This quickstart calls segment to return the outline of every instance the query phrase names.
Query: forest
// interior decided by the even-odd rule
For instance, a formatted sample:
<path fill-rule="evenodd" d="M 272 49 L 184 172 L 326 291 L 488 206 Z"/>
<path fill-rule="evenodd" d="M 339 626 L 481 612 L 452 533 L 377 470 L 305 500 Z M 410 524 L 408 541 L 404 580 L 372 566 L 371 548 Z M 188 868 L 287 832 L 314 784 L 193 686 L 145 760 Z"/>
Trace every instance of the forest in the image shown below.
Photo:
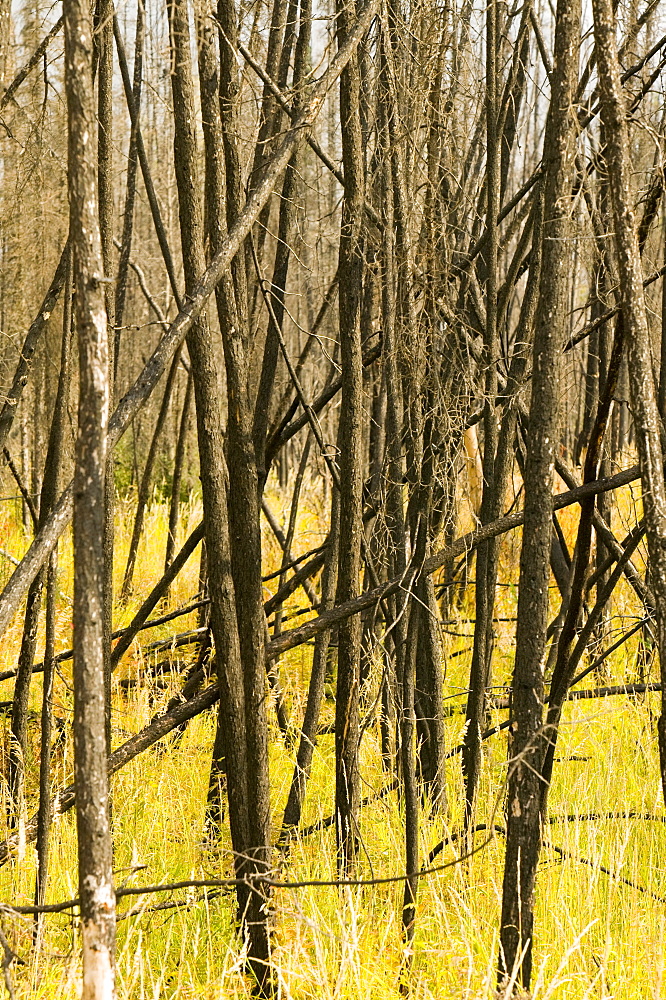
<path fill-rule="evenodd" d="M 176 1000 L 219 998 L 479 1000 L 666 998 L 666 450 L 666 15 L 659 0 L 412 0 L 0 0 L 0 847 L 0 963 L 9 999 Z"/>

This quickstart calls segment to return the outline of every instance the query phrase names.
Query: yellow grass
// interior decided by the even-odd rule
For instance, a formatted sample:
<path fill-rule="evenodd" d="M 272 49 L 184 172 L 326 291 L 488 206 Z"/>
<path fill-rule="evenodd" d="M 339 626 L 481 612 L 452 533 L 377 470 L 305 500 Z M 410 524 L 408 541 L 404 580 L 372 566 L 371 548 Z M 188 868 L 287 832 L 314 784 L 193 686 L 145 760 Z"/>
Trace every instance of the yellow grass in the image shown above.
<path fill-rule="evenodd" d="M 534 1000 L 666 997 L 664 941 L 666 900 L 666 825 L 637 819 L 558 822 L 547 830 L 551 843 L 565 850 L 564 859 L 548 846 L 543 852 L 538 876 L 534 984 Z M 358 1000 L 399 997 L 400 967 L 404 957 L 400 934 L 401 883 L 344 890 L 318 887 L 279 890 L 275 895 L 273 955 L 280 998 Z M 228 844 L 212 855 L 202 843 L 202 825 L 215 713 L 194 719 L 180 742 L 172 737 L 140 756 L 113 778 L 116 883 L 137 885 L 230 874 Z M 122 900 L 120 912 L 177 898 L 190 905 L 123 919 L 118 927 L 118 995 L 121 1000 L 214 1000 L 252 995 L 242 972 L 243 956 L 233 930 L 234 899 L 229 893 L 204 899 L 197 890 Z M 421 880 L 411 980 L 413 998 L 454 1000 L 493 997 L 503 865 L 503 838 L 478 835 L 476 856 L 459 865 L 450 846 L 434 862 L 450 866 Z M 566 708 L 550 802 L 552 816 L 613 811 L 663 813 L 655 727 L 658 695 L 642 699 L 625 697 L 572 703 Z M 81 982 L 75 917 L 49 916 L 40 950 L 31 949 L 31 920 L 4 914 L 3 929 L 26 965 L 12 970 L 17 997 L 76 998 Z M 399 875 L 403 869 L 402 822 L 395 794 L 362 810 L 362 877 Z M 473 595 L 470 587 L 445 635 L 447 704 L 461 704 L 468 669 L 471 645 Z M 135 578 L 135 596 L 128 607 L 117 609 L 116 624 L 123 625 L 161 572 L 167 512 L 158 502 L 149 511 Z M 294 844 L 278 873 L 289 881 L 334 878 L 335 834 L 331 829 Z M 171 693 L 146 685 L 124 693 L 114 686 L 114 746 L 144 725 Z M 76 896 L 76 851 L 73 813 L 58 821 L 52 837 L 50 902 Z M 507 773 L 506 740 L 502 734 L 488 742 L 478 822 L 502 824 L 502 794 Z M 333 799 L 333 736 L 319 737 L 304 817 L 305 825 L 331 812 Z M 35 851 L 32 846 L 0 871 L 0 901 L 30 904 L 34 889 Z M 460 821 L 460 757 L 448 763 L 449 814 L 445 819 L 423 817 L 421 839 L 423 857 Z M 301 714 L 311 652 L 306 647 L 283 658 L 281 672 L 294 720 Z M 294 761 L 272 728 L 271 763 L 274 823 L 278 829 Z M 321 541 L 325 506 L 311 483 L 294 548 L 300 553 Z M 58 634 L 61 649 L 71 641 L 71 553 L 68 542 L 62 547 Z M 384 786 L 376 727 L 371 725 L 362 743 L 363 795 Z M 512 665 L 514 622 L 497 624 L 497 685 L 509 682 Z M 613 656 L 606 675 L 618 681 L 633 675 L 637 642 L 631 641 Z M 118 505 L 117 580 L 121 579 L 131 525 L 132 505 Z M 194 557 L 172 592 L 172 605 L 185 604 L 197 590 L 198 558 Z M 57 713 L 71 721 L 71 668 L 64 663 L 56 691 Z M 517 583 L 518 533 L 503 546 L 502 582 Z M 21 626 L 18 619 L 0 650 L 0 670 L 14 665 Z M 620 496 L 614 526 L 619 535 L 636 513 L 629 489 Z M 500 587 L 497 617 L 515 617 L 516 587 Z M 30 812 L 35 808 L 38 728 L 35 722 L 28 791 Z M 194 626 L 193 616 L 143 634 L 146 642 Z M 623 586 L 613 603 L 615 614 L 636 615 L 639 607 Z M 26 545 L 19 528 L 7 522 L 4 546 L 18 556 Z M 57 781 L 71 777 L 72 753 L 69 740 L 56 759 Z M 118 674 L 132 677 L 145 664 L 138 643 Z M 457 745 L 462 735 L 463 715 L 447 719 L 447 746 Z M 201 516 L 195 501 L 183 511 L 181 541 Z M 279 551 L 267 532 L 264 540 L 268 568 L 279 566 Z M 268 499 L 274 512 L 284 515 L 289 500 L 275 488 Z M 567 538 L 573 538 L 577 513 L 574 507 L 561 515 Z M 42 690 L 36 676 L 31 708 L 38 710 Z M 4 683 L 0 699 L 11 698 L 11 681 Z M 331 701 L 324 705 L 324 720 L 332 719 Z M 296 595 L 285 615 L 297 608 L 302 596 Z"/>

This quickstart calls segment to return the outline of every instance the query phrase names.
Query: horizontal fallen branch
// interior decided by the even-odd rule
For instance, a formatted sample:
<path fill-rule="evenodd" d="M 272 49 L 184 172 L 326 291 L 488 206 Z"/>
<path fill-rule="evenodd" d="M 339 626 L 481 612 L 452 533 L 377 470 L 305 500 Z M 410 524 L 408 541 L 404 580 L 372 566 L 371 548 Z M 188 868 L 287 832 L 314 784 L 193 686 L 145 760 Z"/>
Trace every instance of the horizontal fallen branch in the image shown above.
<path fill-rule="evenodd" d="M 643 813 L 635 811 L 629 811 L 627 812 L 589 813 L 585 814 L 570 814 L 563 816 L 553 815 L 548 817 L 548 823 L 553 824 L 568 822 L 592 822 L 628 819 L 660 823 L 666 823 L 666 815 L 658 815 L 650 813 Z"/>
<path fill-rule="evenodd" d="M 278 880 L 266 874 L 257 873 L 242 879 L 232 878 L 187 879 L 174 882 L 132 887 L 128 886 L 119 887 L 116 891 L 116 899 L 149 895 L 195 888 L 204 889 L 232 889 L 240 884 L 255 885 L 260 883 L 275 889 L 290 889 L 328 887 L 371 887 L 399 883 L 415 876 L 403 873 L 390 876 L 352 879 L 330 879 Z M 506 837 L 506 831 L 501 825 L 481 823 L 474 826 L 474 832 L 488 832 L 490 837 L 468 853 L 441 865 L 433 866 L 432 862 L 442 851 L 447 844 L 454 844 L 462 835 L 455 832 L 442 840 L 432 849 L 428 857 L 428 867 L 419 870 L 415 875 L 421 877 L 439 873 L 460 863 L 486 847 L 497 833 Z M 564 860 L 570 860 L 598 871 L 618 882 L 649 896 L 660 903 L 666 902 L 665 898 L 636 882 L 626 878 L 606 867 L 543 839 L 542 845 L 558 854 Z M 0 904 L 0 912 L 21 915 L 54 914 L 70 911 L 80 905 L 78 897 L 56 903 L 39 906 Z"/>
<path fill-rule="evenodd" d="M 267 658 L 273 659 L 311 639 L 319 633 L 332 628 L 342 621 L 375 605 L 385 598 L 405 587 L 406 576 L 401 575 L 371 590 L 366 591 L 359 596 L 317 616 L 298 628 L 286 631 L 271 640 L 266 647 Z M 449 561 L 475 549 L 482 542 L 505 533 L 521 525 L 524 519 L 523 511 L 505 516 L 469 532 L 432 556 L 425 563 L 421 572 L 429 575 L 441 568 Z M 554 509 L 559 510 L 593 496 L 616 489 L 635 481 L 640 477 L 639 466 L 634 466 L 610 478 L 589 483 L 554 497 Z"/>
<path fill-rule="evenodd" d="M 546 840 L 542 840 L 542 846 L 555 852 L 564 860 L 571 860 L 578 864 L 587 866 L 606 875 L 613 880 L 625 885 L 642 893 L 661 903 L 666 903 L 666 897 L 662 897 L 644 886 L 614 872 L 608 868 L 567 850 Z M 431 851 L 428 857 L 429 865 L 439 854 L 447 843 L 452 843 L 459 839 L 461 835 L 455 833 L 439 842 Z M 484 832 L 491 831 L 506 837 L 506 830 L 498 824 L 489 824 L 481 823 L 474 826 L 474 832 Z"/>
<path fill-rule="evenodd" d="M 208 604 L 208 600 L 194 602 L 185 608 L 177 609 L 155 619 L 149 620 L 142 624 L 136 631 L 142 631 L 159 626 L 177 618 L 191 613 Z M 164 649 L 177 648 L 181 645 L 185 645 L 192 641 L 197 641 L 193 636 L 193 632 L 189 631 L 170 638 L 152 643 L 146 647 L 146 652 L 160 651 Z M 56 663 L 65 662 L 73 658 L 73 649 L 69 648 L 57 654 L 54 659 Z M 18 672 L 14 669 L 0 672 L 0 681 L 14 678 Z M 118 639 L 124 636 L 129 629 L 120 629 L 112 633 L 112 639 Z M 35 664 L 32 670 L 33 674 L 43 672 L 44 664 L 40 662 Z M 188 641 L 178 642 L 185 636 L 189 636 Z M 198 635 L 203 630 L 196 630 Z"/>

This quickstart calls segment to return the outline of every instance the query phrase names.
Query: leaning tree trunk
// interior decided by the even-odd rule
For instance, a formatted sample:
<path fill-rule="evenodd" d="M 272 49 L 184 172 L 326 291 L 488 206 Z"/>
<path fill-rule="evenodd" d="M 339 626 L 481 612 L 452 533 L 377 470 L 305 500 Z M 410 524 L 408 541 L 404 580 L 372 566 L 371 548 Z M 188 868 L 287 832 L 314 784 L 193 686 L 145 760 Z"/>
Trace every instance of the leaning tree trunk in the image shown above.
<path fill-rule="evenodd" d="M 278 368 L 280 345 L 280 335 L 283 331 L 287 283 L 291 254 L 298 218 L 298 184 L 301 171 L 302 151 L 299 145 L 295 150 L 285 173 L 280 204 L 278 235 L 272 282 L 270 287 L 272 307 L 270 311 L 261 372 L 254 409 L 253 426 L 253 436 L 256 460 L 260 484 L 265 484 L 268 473 L 265 460 L 266 444 L 273 402 L 275 381 Z M 301 0 L 300 25 L 292 84 L 292 88 L 296 96 L 296 106 L 304 100 L 302 90 L 310 59 L 311 0 Z"/>
<path fill-rule="evenodd" d="M 134 209 L 136 197 L 138 159 L 137 152 L 137 131 L 140 114 L 142 85 L 145 20 L 144 0 L 138 0 L 137 5 L 132 92 L 135 116 L 131 124 L 127 165 L 126 186 L 123 220 L 123 228 L 115 292 L 114 306 L 116 327 L 115 331 L 113 356 L 114 368 L 114 384 L 118 371 L 131 251 L 134 220 Z"/>
<path fill-rule="evenodd" d="M 105 480 L 109 402 L 108 369 L 108 335 L 103 278 L 104 273 L 97 203 L 94 149 L 90 139 L 96 129 L 92 71 L 93 57 L 92 25 L 89 4 L 80 0 L 64 0 L 65 75 L 68 109 L 69 149 L 68 180 L 79 355 L 79 405 L 75 465 L 74 512 L 74 748 L 77 813 L 79 887 L 83 949 L 83 1000 L 110 1000 L 115 994 L 115 899 L 112 868 L 112 844 L 108 810 L 109 792 L 106 757 L 104 624 L 105 570 L 104 534 L 105 518 Z"/>
<path fill-rule="evenodd" d="M 180 364 L 181 351 L 176 351 L 167 378 L 163 396 L 138 491 L 136 512 L 120 597 L 122 601 L 126 601 L 132 593 L 133 579 L 146 510 L 148 506 L 153 480 L 153 473 L 169 411 L 175 382 Z"/>
<path fill-rule="evenodd" d="M 183 477 L 185 469 L 187 443 L 193 387 L 192 373 L 189 371 L 181 413 L 177 442 L 174 460 L 169 516 L 169 523 L 165 556 L 165 571 L 169 568 L 174 556 L 177 538 Z"/>

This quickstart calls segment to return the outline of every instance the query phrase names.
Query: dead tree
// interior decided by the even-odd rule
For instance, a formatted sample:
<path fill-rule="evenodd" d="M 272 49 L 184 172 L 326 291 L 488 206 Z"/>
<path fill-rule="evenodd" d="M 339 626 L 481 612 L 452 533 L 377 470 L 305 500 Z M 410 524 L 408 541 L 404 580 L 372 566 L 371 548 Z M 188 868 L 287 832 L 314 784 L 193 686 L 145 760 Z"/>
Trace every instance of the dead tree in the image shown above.
<path fill-rule="evenodd" d="M 548 585 L 553 512 L 552 481 L 558 430 L 559 385 L 555 374 L 564 342 L 565 296 L 568 282 L 570 215 L 574 174 L 576 123 L 572 109 L 578 77 L 578 55 L 580 39 L 580 3 L 559 0 L 556 17 L 554 66 L 551 78 L 551 97 L 544 146 L 544 214 L 541 280 L 534 339 L 529 439 L 525 475 L 525 521 L 520 562 L 520 578 L 512 702 L 513 726 L 507 812 L 507 841 L 504 873 L 498 978 L 500 985 L 518 968 L 518 981 L 528 989 L 531 977 L 535 878 L 541 842 L 541 801 L 542 715 L 548 603 Z"/>
<path fill-rule="evenodd" d="M 666 488 L 664 483 L 663 452 L 660 436 L 661 428 L 653 370 L 652 351 L 646 314 L 637 226 L 635 222 L 625 98 L 622 89 L 617 51 L 615 16 L 611 4 L 603 0 L 593 2 L 595 38 L 609 178 L 612 199 L 622 308 L 627 340 L 630 386 L 634 424 L 640 461 L 644 509 L 650 561 L 650 577 L 654 591 L 662 683 L 666 677 Z M 662 789 L 666 800 L 666 693 L 662 692 L 662 709 L 658 725 Z"/>
<path fill-rule="evenodd" d="M 112 870 L 112 845 L 108 807 L 109 793 L 107 770 L 104 630 L 105 568 L 104 536 L 105 516 L 105 476 L 107 465 L 107 426 L 109 411 L 109 361 L 102 250 L 97 205 L 96 165 L 91 138 L 95 130 L 95 109 L 93 95 L 93 36 L 89 5 L 79 0 L 67 0 L 64 6 L 65 32 L 65 79 L 67 95 L 69 152 L 68 181 L 79 360 L 79 405 L 74 488 L 74 738 L 79 874 L 83 952 L 83 1000 L 112 1000 L 115 993 L 115 899 Z"/>

